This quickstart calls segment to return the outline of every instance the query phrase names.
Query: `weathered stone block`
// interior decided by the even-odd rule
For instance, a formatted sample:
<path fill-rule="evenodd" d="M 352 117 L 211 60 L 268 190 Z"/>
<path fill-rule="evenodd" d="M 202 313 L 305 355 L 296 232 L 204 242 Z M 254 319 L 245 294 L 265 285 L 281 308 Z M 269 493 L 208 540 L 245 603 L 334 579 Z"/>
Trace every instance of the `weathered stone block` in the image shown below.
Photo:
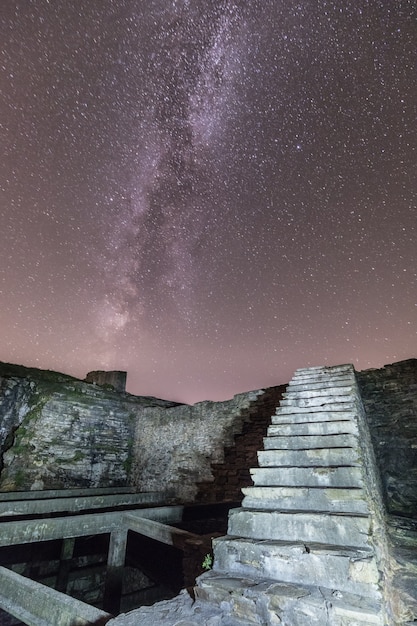
<path fill-rule="evenodd" d="M 258 623 L 267 626 L 382 626 L 386 624 L 380 602 L 358 595 L 326 588 L 316 588 L 299 584 L 281 583 L 250 578 L 227 577 L 222 573 L 213 571 L 200 577 L 195 590 L 198 598 L 202 598 L 227 607 L 229 616 L 234 617 L 234 603 L 240 596 L 252 600 L 251 616 L 257 617 Z M 236 626 L 251 622 L 225 622 Z"/>
<path fill-rule="evenodd" d="M 349 394 L 344 395 L 323 396 L 313 397 L 308 397 L 302 398 L 294 397 L 281 400 L 281 408 L 298 407 L 302 408 L 319 407 L 327 407 L 327 409 L 331 411 L 336 407 L 340 408 L 340 404 L 335 403 L 341 403 L 345 405 L 344 408 L 348 409 L 352 407 L 351 398 Z"/>
<path fill-rule="evenodd" d="M 342 364 L 329 366 L 322 365 L 318 366 L 311 366 L 303 368 L 298 368 L 294 374 L 294 378 L 301 375 L 308 375 L 312 376 L 321 375 L 331 376 L 332 378 L 336 375 L 343 373 L 353 372 L 353 365 L 349 363 L 346 364 Z"/>
<path fill-rule="evenodd" d="M 342 421 L 344 420 L 349 421 L 354 418 L 354 413 L 350 411 L 339 410 L 335 411 L 327 411 L 317 408 L 307 412 L 300 412 L 296 409 L 289 413 L 287 412 L 282 412 L 281 408 L 278 408 L 275 415 L 272 418 L 272 423 L 275 424 L 281 423 L 282 424 L 293 424 L 307 422 L 319 422 Z"/>
<path fill-rule="evenodd" d="M 318 411 L 337 412 L 337 411 L 354 413 L 355 410 L 355 406 L 353 402 L 328 402 L 321 404 L 316 404 L 308 406 L 295 406 L 282 404 L 281 400 L 281 404 L 276 414 L 282 415 L 289 414 L 298 414 L 305 413 L 310 414 Z"/>
<path fill-rule="evenodd" d="M 316 398 L 333 400 L 334 397 L 340 398 L 343 397 L 342 401 L 346 401 L 346 396 L 349 396 L 353 390 L 352 384 L 340 386 L 328 385 L 327 387 L 316 389 L 300 390 L 297 386 L 295 389 L 288 387 L 289 391 L 288 391 L 282 395 L 285 400 L 304 399 L 311 399 Z"/>
<path fill-rule="evenodd" d="M 357 444 L 357 439 L 350 434 L 332 434 L 330 435 L 315 435 L 305 436 L 301 435 L 283 436 L 269 436 L 264 438 L 264 450 L 282 449 L 292 450 L 303 449 L 340 448 L 354 448 Z"/>
<path fill-rule="evenodd" d="M 316 487 L 329 487 L 362 488 L 364 485 L 362 473 L 358 467 L 323 467 L 321 468 L 255 468 L 251 469 L 251 475 L 255 485 L 260 486 L 293 486 Z"/>
<path fill-rule="evenodd" d="M 369 509 L 362 489 L 355 489 L 308 487 L 249 487 L 242 490 L 245 496 L 242 502 L 244 508 L 287 510 L 326 512 L 341 512 L 363 514 L 369 514 Z"/>
<path fill-rule="evenodd" d="M 379 587 L 380 577 L 373 552 L 369 550 L 356 550 L 346 547 L 310 543 L 308 544 L 230 538 L 226 536 L 214 540 L 215 560 L 214 570 L 220 572 L 227 572 L 232 576 L 256 578 L 265 578 L 287 583 L 322 586 L 367 596 L 381 600 Z"/>
<path fill-rule="evenodd" d="M 371 519 L 364 516 L 318 514 L 291 512 L 262 511 L 235 509 L 229 512 L 229 521 L 228 534 L 246 538 L 303 542 L 327 543 L 332 545 L 358 547 L 368 547 L 372 529 Z"/>
<path fill-rule="evenodd" d="M 287 387 L 287 391 L 296 391 L 298 390 L 303 391 L 334 388 L 346 386 L 350 385 L 352 381 L 352 375 L 350 374 L 348 375 L 344 375 L 336 379 L 328 380 L 320 380 L 322 381 L 310 380 L 304 383 L 299 379 L 292 379 L 289 383 Z"/>
<path fill-rule="evenodd" d="M 359 456 L 358 451 L 353 448 L 320 448 L 322 449 L 298 450 L 285 450 L 275 449 L 258 452 L 259 467 L 303 467 L 350 466 L 359 465 Z"/>
<path fill-rule="evenodd" d="M 358 428 L 356 423 L 352 421 L 342 420 L 343 421 L 315 422 L 302 422 L 291 424 L 283 424 L 277 423 L 273 417 L 272 420 L 272 424 L 268 429 L 268 436 L 291 435 L 320 435 L 343 434 L 358 434 Z"/>

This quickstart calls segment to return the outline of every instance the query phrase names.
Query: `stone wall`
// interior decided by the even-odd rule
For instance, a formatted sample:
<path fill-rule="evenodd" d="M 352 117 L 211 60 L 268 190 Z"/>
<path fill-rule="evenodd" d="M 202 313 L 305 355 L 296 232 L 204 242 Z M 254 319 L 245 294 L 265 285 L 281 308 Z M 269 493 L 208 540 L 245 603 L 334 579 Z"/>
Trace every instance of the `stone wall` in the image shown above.
<path fill-rule="evenodd" d="M 0 490 L 55 489 L 73 487 L 109 487 L 129 484 L 133 449 L 135 426 L 144 407 L 173 407 L 176 403 L 150 398 L 138 398 L 85 383 L 77 379 L 57 373 L 0 364 L 0 405 L 1 459 Z"/>
<path fill-rule="evenodd" d="M 261 448 L 263 432 L 279 401 L 280 387 L 240 394 L 225 402 L 204 402 L 191 406 L 150 398 L 138 397 L 93 385 L 62 374 L 0 363 L 0 490 L 117 486 L 133 484 L 139 491 L 170 489 L 174 498 L 185 501 L 211 502 L 238 498 L 249 467 L 256 465 L 256 451 Z M 377 369 L 356 373 L 359 384 L 383 485 L 384 496 L 390 513 L 408 517 L 417 517 L 417 359 L 412 359 Z"/>
<path fill-rule="evenodd" d="M 367 370 L 357 373 L 361 394 L 369 425 L 376 458 L 382 481 L 384 499 L 389 513 L 407 517 L 417 517 L 417 358 L 388 365 L 383 368 Z"/>
<path fill-rule="evenodd" d="M 233 399 L 223 402 L 202 402 L 192 406 L 185 405 L 164 410 L 152 408 L 146 408 L 136 426 L 134 457 L 132 472 L 135 485 L 140 492 L 145 489 L 158 490 L 163 485 L 171 492 L 174 498 L 184 502 L 190 502 L 195 499 L 198 491 L 197 483 L 215 481 L 211 465 L 224 462 L 224 448 L 233 445 L 235 436 L 242 432 L 244 426 L 250 419 L 248 409 L 264 395 L 264 389 L 236 395 Z"/>
<path fill-rule="evenodd" d="M 252 485 L 252 481 L 249 469 L 258 465 L 257 452 L 263 448 L 263 439 L 266 435 L 268 427 L 285 390 L 286 386 L 278 386 L 267 389 L 241 413 L 244 420 L 242 431 L 234 437 L 233 444 L 224 448 L 224 458 L 222 462 L 212 463 L 211 468 L 212 476 L 209 481 L 204 481 L 198 485 L 199 489 L 196 498 L 197 502 L 211 503 L 223 501 L 240 501 L 242 497 L 242 488 Z"/>
<path fill-rule="evenodd" d="M 0 490 L 57 489 L 75 487 L 99 487 L 133 485 L 140 491 L 168 491 L 173 501 L 191 502 L 196 499 L 199 483 L 205 483 L 205 495 L 200 501 L 217 501 L 241 496 L 242 471 L 248 481 L 249 453 L 255 456 L 270 417 L 278 403 L 279 393 L 275 389 L 244 392 L 225 402 L 202 402 L 192 406 L 151 398 L 131 396 L 56 373 L 0 364 L 0 423 L 2 436 Z M 233 453 L 235 437 L 241 435 L 246 443 Z M 228 462 L 223 467 L 223 477 L 218 472 L 225 460 L 225 447 Z"/>
<path fill-rule="evenodd" d="M 2 488 L 21 487 L 36 489 L 68 487 L 113 486 L 126 484 L 130 450 L 132 443 L 132 427 L 129 423 L 124 408 L 115 406 L 111 399 L 103 398 L 94 398 L 94 410 L 91 410 L 91 398 L 87 392 L 76 390 L 70 404 L 68 400 L 68 389 L 66 393 L 54 393 L 47 397 L 43 396 L 27 415 L 15 433 L 14 444 L 4 455 L 4 468 L 0 484 Z"/>
<path fill-rule="evenodd" d="M 0 378 L 0 413 L 1 417 L 0 424 L 0 450 L 9 445 L 9 441 L 14 432 L 30 409 L 30 404 L 34 394 L 35 383 L 27 379 L 20 379 L 11 377 L 9 378 Z"/>

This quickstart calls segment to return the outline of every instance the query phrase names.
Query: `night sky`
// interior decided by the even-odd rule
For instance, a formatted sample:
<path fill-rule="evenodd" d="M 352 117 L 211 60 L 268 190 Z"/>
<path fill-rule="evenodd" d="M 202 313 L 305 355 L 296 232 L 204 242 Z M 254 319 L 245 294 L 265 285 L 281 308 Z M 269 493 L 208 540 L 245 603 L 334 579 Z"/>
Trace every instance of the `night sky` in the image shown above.
<path fill-rule="evenodd" d="M 417 66 L 417 6 L 414 0 L 1 0 L 1 53 L 0 360 L 60 371 L 82 378 L 92 369 L 128 370 L 128 391 L 192 403 L 204 399 L 220 400 L 239 392 L 288 382 L 298 366 L 351 363 L 360 370 L 417 356 Z"/>

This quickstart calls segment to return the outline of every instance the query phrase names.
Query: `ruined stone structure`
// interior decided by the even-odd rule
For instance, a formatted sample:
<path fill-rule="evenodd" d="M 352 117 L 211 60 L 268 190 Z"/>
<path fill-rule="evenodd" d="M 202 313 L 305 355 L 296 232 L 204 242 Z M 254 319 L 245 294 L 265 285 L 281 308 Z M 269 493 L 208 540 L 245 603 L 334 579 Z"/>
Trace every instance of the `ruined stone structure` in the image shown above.
<path fill-rule="evenodd" d="M 200 580 L 198 591 L 200 596 L 212 601 L 228 603 L 231 614 L 242 615 L 246 612 L 252 622 L 262 619 L 272 625 L 278 616 L 283 623 L 328 625 L 336 626 L 349 623 L 382 625 L 395 622 L 388 599 L 384 597 L 384 583 L 389 579 L 388 548 L 382 516 L 382 505 L 370 447 L 368 443 L 369 436 L 352 365 L 329 368 L 313 368 L 298 371 L 292 380 L 268 431 L 263 450 L 258 453 L 259 467 L 252 470 L 254 486 L 244 490 L 245 496 L 241 508 L 230 512 L 228 536 L 215 541 L 215 570 Z"/>
<path fill-rule="evenodd" d="M 41 522 L 43 537 L 76 536 L 80 525 L 86 533 L 110 532 L 106 590 L 120 588 L 128 531 L 177 547 L 186 555 L 206 553 L 206 540 L 182 529 L 184 510 L 178 503 L 236 501 L 242 488 L 244 497 L 240 508 L 230 509 L 227 534 L 214 540 L 214 568 L 198 579 L 195 602 L 186 592 L 171 600 L 112 619 L 110 613 L 91 613 L 64 595 L 67 618 L 50 624 L 71 624 L 83 614 L 86 623 L 105 623 L 116 626 L 195 624 L 210 626 L 276 625 L 297 626 L 401 626 L 417 622 L 417 359 L 377 369 L 356 373 L 351 365 L 298 369 L 283 396 L 281 387 L 242 394 L 224 403 L 205 402 L 191 407 L 150 398 L 136 398 L 53 373 L 39 374 L 7 365 L 2 368 L 0 405 L 3 453 L 0 489 L 66 487 L 60 506 L 56 499 L 34 502 L 33 515 L 42 515 L 42 521 L 17 522 L 29 500 L 20 503 L 15 494 L 5 494 L 0 509 L 18 517 L 1 524 L 3 540 L 17 544 L 39 536 Z M 19 602 L 12 590 L 20 589 L 43 598 L 37 615 L 24 623 L 48 624 L 45 606 L 59 606 L 63 595 L 22 577 L 18 572 L 0 567 L 0 606 L 10 611 Z M 136 507 L 121 513 L 90 513 L 111 504 L 93 498 L 93 487 L 119 486 L 140 493 L 112 496 L 114 506 Z M 82 524 L 77 518 L 45 522 L 46 511 L 84 511 Z M 72 496 L 70 487 L 89 487 L 84 499 Z M 65 430 L 65 443 L 55 441 L 60 428 Z M 139 499 L 149 499 L 147 514 Z M 20 607 L 22 616 L 31 607 Z"/>
<path fill-rule="evenodd" d="M 127 372 L 123 371 L 92 371 L 87 374 L 85 381 L 92 384 L 95 384 L 109 388 L 113 388 L 115 391 L 122 392 L 126 392 L 126 386 Z"/>
<path fill-rule="evenodd" d="M 197 490 L 202 489 L 201 501 L 220 501 L 230 499 L 227 490 L 240 500 L 240 488 L 250 480 L 247 463 L 242 455 L 236 460 L 234 470 L 222 481 L 223 487 L 214 481 L 212 466 L 224 463 L 224 449 L 233 447 L 235 437 L 248 430 L 247 441 L 257 430 L 259 443 L 273 409 L 279 402 L 281 387 L 243 393 L 226 402 L 203 402 L 190 406 L 149 397 L 138 397 L 94 385 L 57 373 L 0 364 L 0 491 L 133 486 L 139 491 L 159 491 L 162 484 L 171 501 L 190 502 L 196 500 Z M 253 442 L 243 446 L 243 454 L 256 454 Z M 238 476 L 242 470 L 247 482 L 241 482 Z M 257 415 L 264 415 L 258 422 Z"/>
<path fill-rule="evenodd" d="M 417 517 L 402 518 L 402 524 L 388 514 L 383 500 L 392 508 L 397 500 L 396 491 L 391 489 L 393 472 L 401 476 L 400 463 L 393 451 L 378 452 L 376 461 L 368 422 L 383 424 L 396 421 L 395 412 L 412 409 L 410 431 L 415 428 L 417 362 L 413 361 L 388 368 L 382 371 L 366 372 L 360 377 L 362 385 L 367 384 L 366 415 L 353 367 L 313 368 L 297 371 L 274 416 L 262 449 L 258 454 L 259 466 L 252 469 L 253 486 L 243 490 L 245 495 L 241 508 L 230 511 L 228 534 L 214 541 L 214 569 L 200 578 L 195 591 L 198 600 L 193 604 L 185 595 L 148 609 L 144 608 L 110 622 L 111 626 L 143 626 L 149 623 L 172 626 L 181 618 L 188 624 L 236 626 L 247 624 L 306 626 L 313 624 L 331 626 L 396 626 L 414 623 L 417 619 Z M 408 469 L 407 484 L 416 486 L 415 463 L 410 462 L 417 439 L 406 430 L 408 446 L 401 440 L 400 448 L 405 448 L 405 464 Z M 387 461 L 384 479 L 381 483 L 378 468 L 383 458 Z M 373 428 L 373 440 L 382 443 L 377 428 Z M 408 379 L 401 382 L 401 371 L 408 372 Z M 413 506 L 412 502 L 402 507 L 409 513 Z M 390 397 L 383 400 L 384 387 Z M 398 391 L 409 391 L 401 398 Z"/>

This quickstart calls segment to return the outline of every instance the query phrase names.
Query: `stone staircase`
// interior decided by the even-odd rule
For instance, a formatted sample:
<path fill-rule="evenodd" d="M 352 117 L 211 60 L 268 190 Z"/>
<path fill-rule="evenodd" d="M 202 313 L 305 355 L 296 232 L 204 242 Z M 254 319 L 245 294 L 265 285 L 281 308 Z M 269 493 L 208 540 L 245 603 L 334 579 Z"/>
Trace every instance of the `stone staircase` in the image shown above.
<path fill-rule="evenodd" d="M 248 407 L 241 410 L 242 424 L 241 431 L 234 436 L 233 444 L 224 448 L 224 461 L 211 463 L 211 469 L 214 479 L 197 484 L 199 488 L 195 501 L 199 503 L 230 502 L 240 502 L 242 498 L 242 489 L 252 483 L 249 470 L 257 461 L 257 454 L 261 446 L 271 420 L 271 416 L 280 401 L 286 386 L 276 386 L 264 390 L 252 401 Z"/>
<path fill-rule="evenodd" d="M 254 486 L 245 488 L 242 508 L 232 510 L 229 515 L 228 535 L 214 541 L 214 568 L 199 579 L 195 592 L 198 598 L 221 605 L 229 616 L 224 624 L 250 624 L 298 626 L 349 626 L 384 625 L 396 623 L 387 617 L 381 591 L 383 574 L 380 565 L 384 552 L 380 502 L 375 494 L 377 489 L 363 411 L 353 365 L 299 369 L 290 383 L 264 440 L 264 449 L 258 453 L 259 467 L 251 470 Z"/>

